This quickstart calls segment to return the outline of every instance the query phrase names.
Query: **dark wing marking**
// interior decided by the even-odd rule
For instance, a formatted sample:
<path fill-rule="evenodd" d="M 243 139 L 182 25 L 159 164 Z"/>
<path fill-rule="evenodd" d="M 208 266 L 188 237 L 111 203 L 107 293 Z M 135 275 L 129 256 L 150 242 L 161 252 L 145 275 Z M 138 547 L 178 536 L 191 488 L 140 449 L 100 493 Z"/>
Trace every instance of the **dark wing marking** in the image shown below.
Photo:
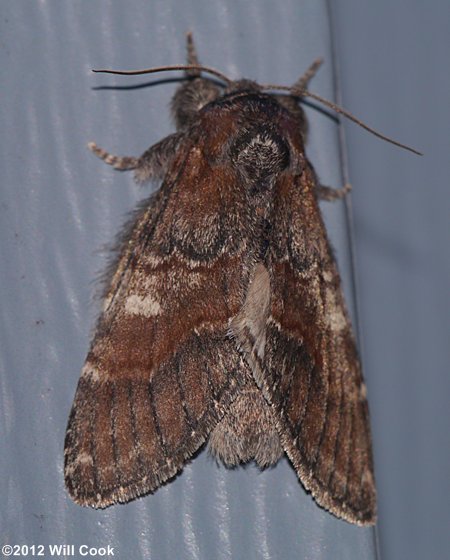
<path fill-rule="evenodd" d="M 181 149 L 162 186 L 149 208 L 140 212 L 136 225 L 129 233 L 105 298 L 104 309 L 80 379 L 68 425 L 65 446 L 65 477 L 68 490 L 76 502 L 95 507 L 106 507 L 116 502 L 125 502 L 155 489 L 163 482 L 177 473 L 204 441 L 234 398 L 240 382 L 248 373 L 248 368 L 228 335 L 228 319 L 236 314 L 242 304 L 249 275 L 244 260 L 248 258 L 246 243 L 246 218 L 240 214 L 242 192 L 229 186 L 237 179 L 223 173 L 220 178 L 210 176 L 212 172 L 202 155 L 201 142 L 192 142 Z M 229 220 L 242 220 L 239 239 L 229 233 Z M 224 196 L 229 213 L 222 212 Z M 235 275 L 236 265 L 242 273 Z M 189 175 L 195 171 L 195 180 Z"/>

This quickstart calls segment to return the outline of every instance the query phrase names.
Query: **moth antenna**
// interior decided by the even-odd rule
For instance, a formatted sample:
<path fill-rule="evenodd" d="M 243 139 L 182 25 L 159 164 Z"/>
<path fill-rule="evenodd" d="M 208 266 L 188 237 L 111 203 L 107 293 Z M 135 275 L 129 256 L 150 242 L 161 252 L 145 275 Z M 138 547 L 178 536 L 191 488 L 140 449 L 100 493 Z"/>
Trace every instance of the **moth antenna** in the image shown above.
<path fill-rule="evenodd" d="M 405 144 L 399 142 L 377 131 L 366 124 L 347 110 L 324 98 L 307 90 L 303 87 L 314 75 L 322 62 L 321 59 L 317 59 L 310 67 L 294 86 L 283 86 L 272 84 L 267 84 L 260 86 L 264 90 L 277 90 L 289 92 L 291 95 L 301 97 L 309 97 L 316 100 L 352 121 L 372 134 L 385 141 L 418 155 L 422 156 L 423 153 Z M 222 80 L 228 85 L 234 82 L 222 73 L 212 68 L 205 66 L 193 64 L 186 65 L 172 65 L 156 67 L 142 70 L 123 70 L 93 69 L 92 71 L 96 73 L 105 73 L 123 75 L 139 75 L 169 71 L 183 71 L 192 76 L 194 72 L 206 72 L 217 77 Z M 195 53 L 195 49 L 191 50 L 193 46 L 192 35 L 188 33 L 188 54 Z"/>
<path fill-rule="evenodd" d="M 348 111 L 332 102 L 318 95 L 303 89 L 299 88 L 297 84 L 303 80 L 304 76 L 293 86 L 281 86 L 272 84 L 262 85 L 262 89 L 267 90 L 274 89 L 289 92 L 291 95 L 301 97 L 309 97 L 316 100 L 352 121 L 369 132 L 383 140 L 418 155 L 422 156 L 423 153 L 409 146 L 399 142 L 377 131 L 363 122 Z M 314 62 L 310 69 L 314 67 Z M 306 77 L 309 71 L 309 69 L 305 75 Z"/>
<path fill-rule="evenodd" d="M 201 65 L 187 64 L 189 65 L 172 65 L 156 67 L 142 70 L 120 70 L 98 69 L 91 70 L 96 73 L 106 73 L 122 75 L 138 75 L 162 72 L 165 71 L 177 71 L 181 70 L 188 73 L 193 71 L 206 72 L 219 78 L 229 86 L 233 81 L 217 70 Z"/>

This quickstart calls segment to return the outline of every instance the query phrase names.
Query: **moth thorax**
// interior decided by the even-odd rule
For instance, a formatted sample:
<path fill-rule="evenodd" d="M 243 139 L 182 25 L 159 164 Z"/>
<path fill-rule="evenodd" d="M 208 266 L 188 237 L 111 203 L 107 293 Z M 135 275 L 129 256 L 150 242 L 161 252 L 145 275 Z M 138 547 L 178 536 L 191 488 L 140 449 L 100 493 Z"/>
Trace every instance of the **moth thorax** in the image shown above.
<path fill-rule="evenodd" d="M 268 128 L 258 127 L 240 134 L 231 147 L 231 157 L 234 163 L 245 177 L 254 185 L 258 184 L 262 186 L 268 185 L 273 177 L 281 172 L 289 166 L 290 158 L 289 149 L 285 140 L 279 134 Z"/>

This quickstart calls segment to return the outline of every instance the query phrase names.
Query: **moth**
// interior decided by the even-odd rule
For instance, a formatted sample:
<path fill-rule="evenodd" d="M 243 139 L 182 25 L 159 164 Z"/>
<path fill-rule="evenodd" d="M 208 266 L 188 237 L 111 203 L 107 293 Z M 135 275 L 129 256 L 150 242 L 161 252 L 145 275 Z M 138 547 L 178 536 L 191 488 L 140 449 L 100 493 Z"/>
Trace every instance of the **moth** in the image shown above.
<path fill-rule="evenodd" d="M 315 63 L 286 94 L 267 93 L 266 88 L 248 80 L 232 81 L 215 72 L 226 84 L 203 77 L 191 35 L 188 35 L 186 78 L 173 96 L 172 108 L 177 130 L 138 157 L 116 157 L 91 143 L 91 151 L 118 170 L 133 170 L 137 182 L 162 179 L 162 186 L 137 211 L 131 224 L 126 228 L 104 296 L 103 307 L 76 392 L 65 439 L 65 481 L 69 494 L 78 504 L 102 508 L 150 493 L 175 476 L 206 441 L 212 454 L 230 467 L 253 460 L 262 468 L 274 465 L 285 452 L 303 485 L 320 506 L 351 523 L 368 526 L 376 521 L 376 499 L 366 390 L 348 312 L 344 302 L 339 275 L 319 208 L 318 199 L 336 199 L 346 192 L 322 186 L 305 154 L 307 123 L 299 102 L 319 64 Z"/>

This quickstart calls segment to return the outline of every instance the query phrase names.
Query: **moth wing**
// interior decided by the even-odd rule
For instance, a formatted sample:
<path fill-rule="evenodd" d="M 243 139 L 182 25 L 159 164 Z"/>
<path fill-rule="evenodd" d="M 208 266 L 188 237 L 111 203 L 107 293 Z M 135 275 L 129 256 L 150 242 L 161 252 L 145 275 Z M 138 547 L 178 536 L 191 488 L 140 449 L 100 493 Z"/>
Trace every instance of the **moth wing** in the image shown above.
<path fill-rule="evenodd" d="M 327 238 L 314 190 L 316 186 L 312 170 L 306 169 L 297 180 L 291 175 L 279 176 L 274 200 L 272 233 L 267 271 L 260 263 L 258 275 L 261 287 L 256 290 L 262 311 L 263 322 L 253 318 L 250 305 L 246 317 L 250 328 L 240 330 L 241 344 L 247 351 L 256 380 L 273 409 L 283 446 L 305 488 L 310 491 L 318 503 L 339 517 L 361 525 L 374 523 L 376 503 L 368 412 L 365 390 L 350 321 L 345 306 L 338 273 Z"/>
<path fill-rule="evenodd" d="M 245 235 L 238 240 L 228 234 L 227 215 L 218 220 L 223 202 L 221 191 L 225 186 L 211 172 L 194 143 L 182 150 L 153 201 L 139 212 L 136 223 L 125 238 L 94 338 L 82 372 L 68 424 L 65 445 L 65 478 L 68 491 L 77 503 L 98 507 L 106 507 L 116 502 L 126 502 L 137 496 L 150 492 L 175 475 L 205 440 L 212 427 L 216 425 L 235 396 L 240 378 L 248 374 L 248 368 L 227 333 L 229 317 L 236 313 L 242 301 L 246 281 L 233 273 L 233 266 L 245 257 Z M 193 168 L 196 174 L 195 182 L 189 179 Z M 202 203 L 195 194 L 200 189 L 202 193 Z M 237 208 L 230 219 L 236 219 Z"/>

